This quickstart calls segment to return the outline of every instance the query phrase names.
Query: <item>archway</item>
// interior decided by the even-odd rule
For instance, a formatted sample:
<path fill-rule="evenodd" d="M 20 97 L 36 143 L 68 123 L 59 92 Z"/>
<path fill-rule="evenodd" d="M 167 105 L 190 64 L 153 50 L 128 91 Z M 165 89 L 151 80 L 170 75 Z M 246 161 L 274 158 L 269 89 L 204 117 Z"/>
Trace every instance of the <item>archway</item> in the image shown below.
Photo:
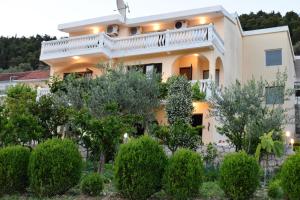
<path fill-rule="evenodd" d="M 216 65 L 215 80 L 216 84 L 221 87 L 224 85 L 224 72 L 223 63 L 220 57 L 219 56 L 216 60 Z"/>
<path fill-rule="evenodd" d="M 182 75 L 186 76 L 189 80 L 199 80 L 208 79 L 209 77 L 209 61 L 205 56 L 198 54 L 187 54 L 189 55 L 184 55 L 177 58 L 172 67 L 172 74 L 175 75 Z"/>

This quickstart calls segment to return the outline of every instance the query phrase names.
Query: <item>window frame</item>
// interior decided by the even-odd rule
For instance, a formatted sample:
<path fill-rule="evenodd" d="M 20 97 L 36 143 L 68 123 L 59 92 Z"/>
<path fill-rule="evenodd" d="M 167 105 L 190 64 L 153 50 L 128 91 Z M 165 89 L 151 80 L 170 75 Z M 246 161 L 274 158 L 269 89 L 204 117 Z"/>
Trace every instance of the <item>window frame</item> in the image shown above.
<path fill-rule="evenodd" d="M 285 100 L 284 90 L 284 86 L 267 86 L 265 89 L 265 101 L 266 105 L 280 105 L 284 104 Z M 280 97 L 281 96 L 276 97 L 275 101 L 273 98 L 273 102 L 268 101 L 268 94 L 267 90 L 269 89 L 273 89 L 275 88 L 279 88 L 277 89 L 282 90 L 282 96 Z M 281 91 L 280 92 L 281 94 Z M 274 97 L 274 94 L 273 95 Z"/>
<path fill-rule="evenodd" d="M 283 50 L 282 48 L 278 48 L 276 49 L 269 49 L 265 50 L 265 65 L 266 67 L 281 66 L 283 65 Z M 272 52 L 273 51 L 280 51 L 281 55 L 281 63 L 279 64 L 268 64 L 267 58 L 267 54 L 268 52 Z"/>

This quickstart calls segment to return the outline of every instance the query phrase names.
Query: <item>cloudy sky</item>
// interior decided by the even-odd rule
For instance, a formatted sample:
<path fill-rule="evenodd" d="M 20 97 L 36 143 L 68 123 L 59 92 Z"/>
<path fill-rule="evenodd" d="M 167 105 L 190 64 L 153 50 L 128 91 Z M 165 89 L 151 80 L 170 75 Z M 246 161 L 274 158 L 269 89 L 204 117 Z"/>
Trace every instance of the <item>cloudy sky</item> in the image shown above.
<path fill-rule="evenodd" d="M 7 36 L 12 36 L 17 34 L 19 36 L 28 36 L 38 34 L 46 34 L 59 36 L 63 36 L 64 34 L 57 31 L 57 24 L 84 19 L 97 17 L 111 14 L 115 14 L 116 5 L 115 0 L 0 0 L 0 35 Z M 283 14 L 288 11 L 293 10 L 298 13 L 300 13 L 300 0 L 126 0 L 130 7 L 131 12 L 128 17 L 135 17 L 174 11 L 197 8 L 216 5 L 223 5 L 229 12 L 248 13 L 251 11 L 255 12 L 260 10 L 269 11 L 279 11 Z"/>

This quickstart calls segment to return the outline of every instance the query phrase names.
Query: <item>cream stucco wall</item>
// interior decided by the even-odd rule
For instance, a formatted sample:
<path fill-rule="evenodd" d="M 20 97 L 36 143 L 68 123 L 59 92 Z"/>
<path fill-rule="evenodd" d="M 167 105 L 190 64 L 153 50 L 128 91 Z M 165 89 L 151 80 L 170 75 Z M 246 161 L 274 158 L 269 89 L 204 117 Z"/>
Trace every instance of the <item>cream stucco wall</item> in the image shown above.
<path fill-rule="evenodd" d="M 244 83 L 248 80 L 253 78 L 258 79 L 262 78 L 264 80 L 271 82 L 276 80 L 276 75 L 278 71 L 283 72 L 287 71 L 288 78 L 286 86 L 290 89 L 294 89 L 295 75 L 295 70 L 293 57 L 293 53 L 291 49 L 289 37 L 287 31 L 275 33 L 254 35 L 250 36 L 245 36 L 243 39 L 243 57 L 242 80 Z M 273 49 L 282 49 L 282 65 L 278 66 L 266 66 L 265 55 L 265 51 Z M 284 107 L 289 110 L 288 114 L 290 118 L 294 118 L 295 111 L 294 108 L 294 96 L 291 96 L 290 100 L 285 101 Z M 292 133 L 296 132 L 295 131 L 295 126 L 293 121 L 291 121 L 291 125 L 290 123 L 284 128 Z"/>

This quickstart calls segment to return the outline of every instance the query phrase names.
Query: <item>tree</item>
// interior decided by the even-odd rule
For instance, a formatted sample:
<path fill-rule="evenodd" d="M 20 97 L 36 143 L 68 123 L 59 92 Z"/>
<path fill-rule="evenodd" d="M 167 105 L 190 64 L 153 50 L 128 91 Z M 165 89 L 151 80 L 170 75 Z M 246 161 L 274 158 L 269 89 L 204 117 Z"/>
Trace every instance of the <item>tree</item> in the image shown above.
<path fill-rule="evenodd" d="M 42 69 L 48 67 L 46 64 L 40 62 L 39 59 L 41 47 L 41 42 L 56 39 L 56 37 L 52 37 L 47 35 L 41 36 L 40 34 L 35 36 L 27 37 L 0 37 L 0 72 L 14 72 L 30 70 Z"/>
<path fill-rule="evenodd" d="M 294 51 L 295 55 L 300 55 L 300 41 L 298 42 L 294 45 Z"/>
<path fill-rule="evenodd" d="M 166 106 L 166 110 L 169 124 L 173 124 L 178 120 L 182 121 L 186 123 L 190 123 L 191 121 L 192 113 L 193 109 L 192 98 L 192 94 L 191 85 L 185 77 L 181 76 L 176 76 L 172 77 L 168 80 L 169 84 L 167 100 Z"/>
<path fill-rule="evenodd" d="M 165 126 L 153 125 L 151 132 L 152 136 L 153 135 L 162 141 L 164 145 L 166 145 L 170 151 L 174 154 L 178 148 L 187 148 L 192 150 L 196 150 L 197 148 L 201 143 L 201 137 L 199 133 L 200 129 L 204 128 L 200 126 L 196 127 L 193 127 L 189 124 L 185 122 L 179 120 L 168 126 Z"/>
<path fill-rule="evenodd" d="M 263 12 L 264 11 L 260 11 L 256 13 L 252 12 L 248 14 L 243 14 L 239 16 L 240 21 L 243 28 L 245 31 L 251 30 L 267 28 L 282 26 L 287 25 L 289 28 L 293 44 L 295 44 L 300 41 L 300 16 L 296 13 L 292 11 L 286 13 L 283 17 L 279 12 L 275 13 L 274 11 L 269 13 Z"/>
<path fill-rule="evenodd" d="M 257 147 L 255 154 L 256 159 L 259 161 L 261 156 L 262 151 L 266 156 L 266 160 L 264 178 L 264 185 L 266 185 L 267 176 L 269 171 L 269 155 L 273 153 L 275 156 L 280 157 L 283 155 L 284 151 L 284 146 L 282 142 L 283 141 L 274 141 L 273 138 L 273 131 L 270 132 L 266 134 L 265 132 L 259 139 L 260 139 L 260 142 Z"/>
<path fill-rule="evenodd" d="M 54 95 L 45 95 L 40 98 L 36 103 L 35 107 L 32 111 L 35 116 L 37 116 L 39 124 L 43 127 L 43 133 L 41 137 L 42 140 L 50 139 L 54 137 L 59 137 L 63 136 L 58 132 L 58 127 L 66 125 L 68 122 L 68 105 L 64 105 L 59 102 Z"/>
<path fill-rule="evenodd" d="M 236 151 L 245 150 L 247 153 L 254 154 L 256 148 L 259 142 L 259 138 L 262 134 L 273 130 L 273 135 L 274 139 L 280 140 L 283 127 L 288 122 L 287 109 L 283 108 L 282 104 L 278 104 L 274 102 L 271 104 L 265 104 L 268 97 L 267 88 L 275 86 L 279 90 L 278 97 L 284 98 L 281 100 L 286 100 L 291 93 L 286 87 L 285 85 L 287 78 L 286 73 L 277 73 L 276 81 L 269 83 L 261 80 L 257 81 L 254 79 L 248 81 L 243 85 L 238 81 L 221 91 L 213 86 L 212 96 L 209 101 L 210 109 L 210 115 L 216 119 L 219 123 L 217 129 L 220 134 L 225 135 L 236 148 Z"/>
<path fill-rule="evenodd" d="M 18 144 L 25 145 L 34 140 L 39 141 L 43 129 L 40 125 L 37 118 L 31 111 L 35 105 L 36 97 L 36 92 L 28 86 L 24 85 L 15 85 L 17 86 L 10 87 L 7 92 L 7 97 L 4 103 L 4 107 L 2 110 L 2 118 L 4 118 L 5 122 L 1 128 L 0 133 L 0 140 L 3 145 L 14 145 Z"/>

